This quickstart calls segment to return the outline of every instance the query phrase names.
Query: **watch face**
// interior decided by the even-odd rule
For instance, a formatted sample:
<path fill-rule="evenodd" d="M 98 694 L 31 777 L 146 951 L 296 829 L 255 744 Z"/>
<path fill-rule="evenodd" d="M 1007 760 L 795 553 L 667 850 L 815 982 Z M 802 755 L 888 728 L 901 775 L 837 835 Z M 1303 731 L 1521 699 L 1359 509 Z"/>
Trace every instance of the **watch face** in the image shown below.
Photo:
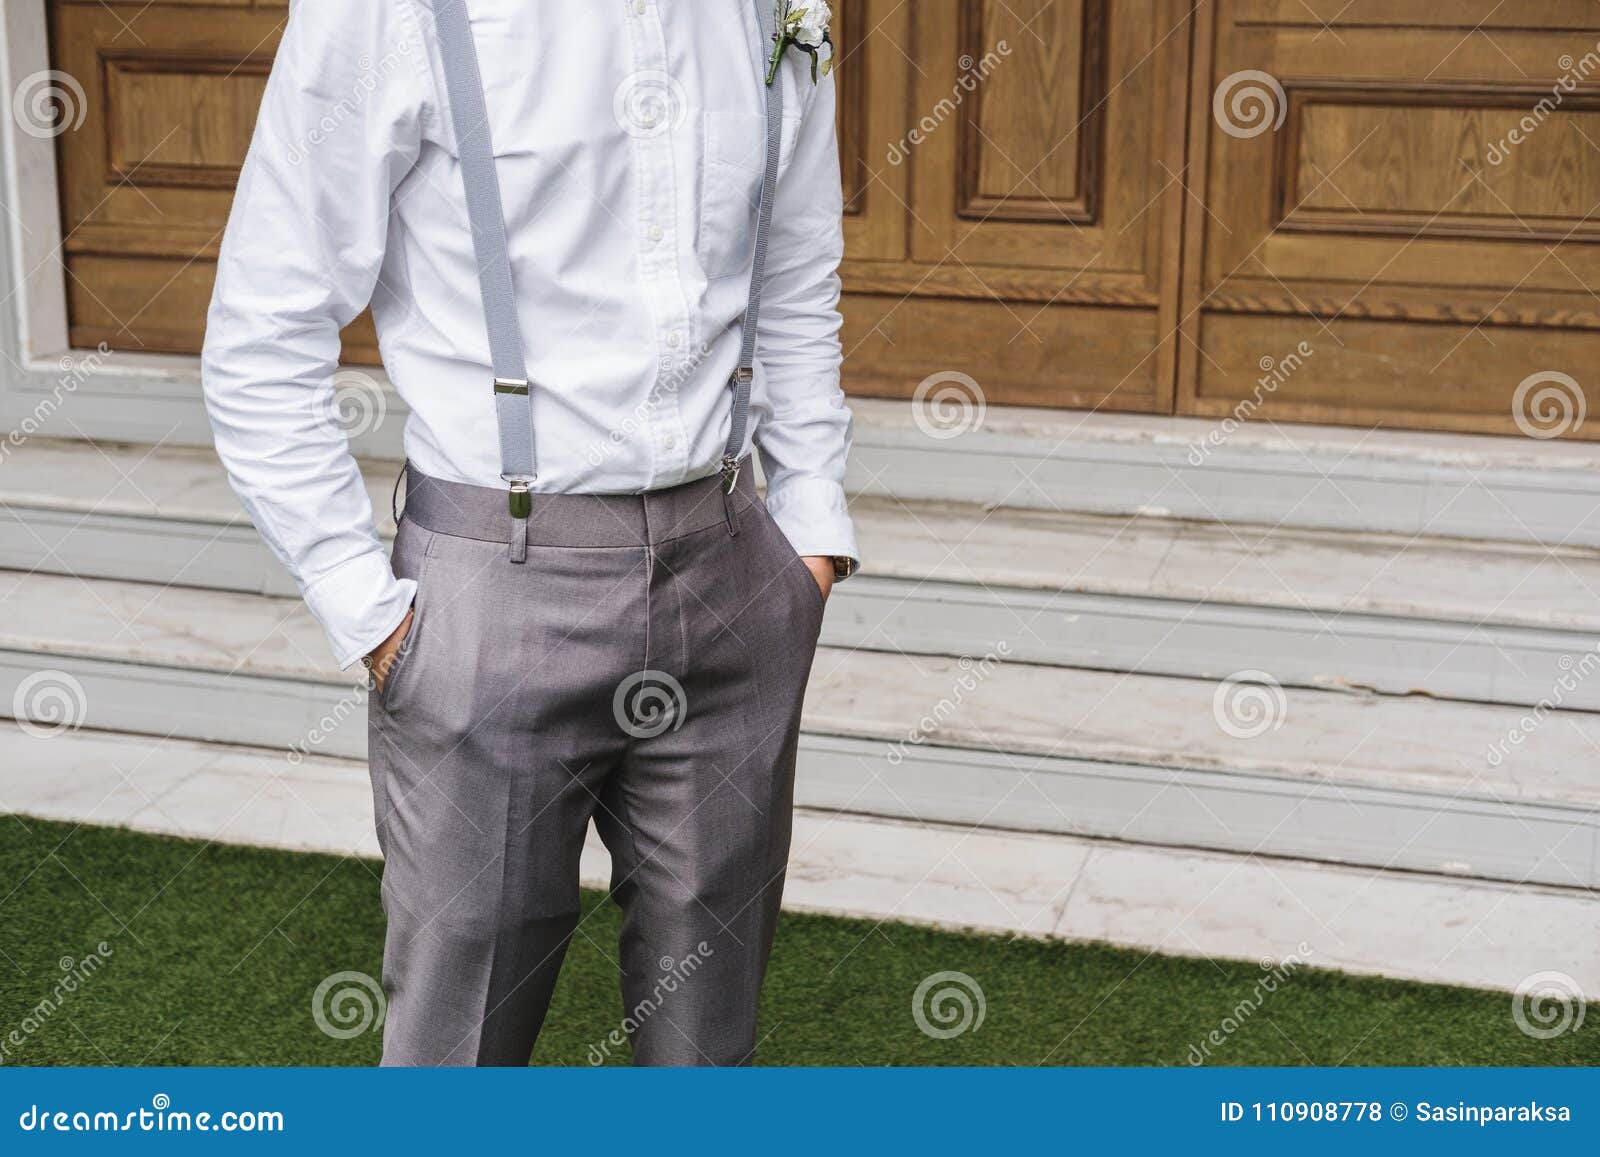
<path fill-rule="evenodd" d="M 857 568 L 855 560 L 844 556 L 834 556 L 834 576 L 836 581 L 845 579 L 854 574 Z"/>

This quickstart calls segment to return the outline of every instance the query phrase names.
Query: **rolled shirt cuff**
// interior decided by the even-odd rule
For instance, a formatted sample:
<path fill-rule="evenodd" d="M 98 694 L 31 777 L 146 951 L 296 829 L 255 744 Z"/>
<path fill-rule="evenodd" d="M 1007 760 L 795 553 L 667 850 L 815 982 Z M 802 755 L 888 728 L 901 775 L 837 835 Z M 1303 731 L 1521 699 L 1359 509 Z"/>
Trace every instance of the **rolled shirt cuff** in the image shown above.
<path fill-rule="evenodd" d="M 341 669 L 349 669 L 379 646 L 400 625 L 416 596 L 416 582 L 395 577 L 388 556 L 381 549 L 352 558 L 305 588 L 302 597 L 323 629 Z"/>
<path fill-rule="evenodd" d="M 767 508 L 794 550 L 801 556 L 829 556 L 850 558 L 859 566 L 860 559 L 853 522 L 848 511 L 846 496 L 841 484 L 822 478 L 789 476 L 781 484 L 769 486 L 766 498 Z"/>

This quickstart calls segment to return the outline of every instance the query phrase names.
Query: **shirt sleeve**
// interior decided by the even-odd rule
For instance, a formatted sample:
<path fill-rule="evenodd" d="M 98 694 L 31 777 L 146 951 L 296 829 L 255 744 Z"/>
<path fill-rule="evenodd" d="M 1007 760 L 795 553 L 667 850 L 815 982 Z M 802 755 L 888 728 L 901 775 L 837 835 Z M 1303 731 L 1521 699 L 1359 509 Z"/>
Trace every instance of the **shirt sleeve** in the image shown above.
<path fill-rule="evenodd" d="M 349 667 L 381 642 L 400 624 L 416 592 L 413 582 L 396 578 L 376 529 L 370 499 L 348 441 L 334 382 L 342 329 L 368 304 L 382 267 L 392 194 L 418 158 L 430 81 L 425 43 L 408 0 L 301 0 L 293 5 L 266 90 L 221 249 L 202 358 L 204 391 L 219 456 L 244 507 L 271 549 L 292 573 L 342 667 Z"/>
<path fill-rule="evenodd" d="M 829 555 L 859 558 L 843 484 L 851 437 L 851 416 L 840 385 L 841 360 L 838 266 L 843 256 L 842 187 L 835 119 L 836 96 L 833 76 L 822 77 L 798 129 L 793 158 L 777 188 L 758 338 L 766 407 L 755 430 L 768 487 L 767 507 L 799 555 Z M 809 62 L 802 60 L 788 72 L 793 84 L 811 85 Z"/>

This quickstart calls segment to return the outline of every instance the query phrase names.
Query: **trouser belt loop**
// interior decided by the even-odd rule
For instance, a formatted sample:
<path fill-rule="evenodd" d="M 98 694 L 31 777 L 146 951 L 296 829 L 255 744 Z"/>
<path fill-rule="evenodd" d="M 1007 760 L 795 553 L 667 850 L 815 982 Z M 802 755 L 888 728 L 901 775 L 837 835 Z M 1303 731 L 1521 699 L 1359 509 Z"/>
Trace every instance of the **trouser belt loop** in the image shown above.
<path fill-rule="evenodd" d="M 512 534 L 510 541 L 510 561 L 514 564 L 525 564 L 528 554 L 528 532 L 529 518 L 513 518 Z"/>
<path fill-rule="evenodd" d="M 509 511 L 512 517 L 512 531 L 510 539 L 510 561 L 514 564 L 526 563 L 528 548 L 528 525 L 532 510 L 531 478 L 516 476 L 510 478 Z"/>
<path fill-rule="evenodd" d="M 391 511 L 396 528 L 401 523 L 402 513 L 399 503 L 399 496 L 402 483 L 407 480 L 409 469 L 409 461 L 403 463 L 396 477 L 391 496 Z"/>
<path fill-rule="evenodd" d="M 724 457 L 722 464 L 722 489 L 726 520 L 730 536 L 737 536 L 739 532 L 738 513 L 734 498 L 740 471 L 740 463 L 730 455 Z"/>

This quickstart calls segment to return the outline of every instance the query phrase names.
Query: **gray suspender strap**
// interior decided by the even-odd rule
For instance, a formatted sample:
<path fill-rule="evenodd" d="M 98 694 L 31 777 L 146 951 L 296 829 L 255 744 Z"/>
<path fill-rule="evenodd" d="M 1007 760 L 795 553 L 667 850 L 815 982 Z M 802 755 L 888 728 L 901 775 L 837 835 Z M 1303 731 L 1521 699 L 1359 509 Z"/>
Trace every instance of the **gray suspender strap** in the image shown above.
<path fill-rule="evenodd" d="M 750 394 L 754 373 L 759 321 L 771 222 L 780 160 L 784 101 L 784 79 L 781 70 L 772 84 L 766 85 L 766 158 L 757 219 L 752 277 L 747 307 L 743 319 L 741 349 L 732 380 L 733 402 L 729 436 L 722 463 L 726 489 L 731 493 L 737 483 L 740 456 L 747 429 Z M 778 29 L 777 0 L 755 0 L 759 28 L 771 28 L 775 46 Z M 764 79 L 764 66 L 759 70 Z"/>
<path fill-rule="evenodd" d="M 458 149 L 477 264 L 492 363 L 503 478 L 512 484 L 512 511 L 522 518 L 531 507 L 527 486 L 536 479 L 530 389 L 511 273 L 503 209 L 479 64 L 464 0 L 438 0 L 434 7 L 436 27 Z"/>
<path fill-rule="evenodd" d="M 472 232 L 493 369 L 503 477 L 512 484 L 511 511 L 521 520 L 532 510 L 529 486 L 536 478 L 530 389 L 512 279 L 504 214 L 479 64 L 464 0 L 436 0 L 435 21 Z M 728 491 L 734 488 L 747 427 L 769 235 L 780 159 L 784 87 L 782 75 L 766 89 L 767 152 L 757 217 L 753 271 L 738 363 L 732 378 L 733 403 L 729 437 L 722 464 Z M 754 0 L 759 26 L 777 34 L 777 0 Z M 764 78 L 764 62 L 757 60 L 757 75 Z"/>

